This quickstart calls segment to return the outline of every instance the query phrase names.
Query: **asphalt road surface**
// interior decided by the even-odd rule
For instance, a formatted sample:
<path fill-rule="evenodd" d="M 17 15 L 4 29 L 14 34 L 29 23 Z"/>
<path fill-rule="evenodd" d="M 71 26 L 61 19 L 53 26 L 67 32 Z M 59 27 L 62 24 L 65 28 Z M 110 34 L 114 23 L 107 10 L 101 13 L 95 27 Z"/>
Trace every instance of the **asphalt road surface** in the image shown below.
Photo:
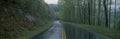
<path fill-rule="evenodd" d="M 58 21 L 54 21 L 54 25 L 49 29 L 41 35 L 42 34 L 38 35 L 37 35 L 31 38 L 32 39 L 62 39 L 62 27 L 60 22 Z"/>

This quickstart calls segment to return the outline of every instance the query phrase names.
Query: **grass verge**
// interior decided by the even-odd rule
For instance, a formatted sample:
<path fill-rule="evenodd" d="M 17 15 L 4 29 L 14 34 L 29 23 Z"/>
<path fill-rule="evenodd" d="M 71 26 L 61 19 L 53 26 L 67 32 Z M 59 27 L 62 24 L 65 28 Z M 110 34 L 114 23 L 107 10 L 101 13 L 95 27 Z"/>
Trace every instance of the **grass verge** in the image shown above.
<path fill-rule="evenodd" d="M 87 30 L 92 32 L 96 32 L 102 35 L 104 35 L 112 39 L 120 39 L 120 31 L 118 30 L 107 28 L 99 26 L 92 25 L 80 24 L 73 23 L 67 22 L 63 22 L 63 23 L 72 25 L 76 27 L 78 27 L 82 29 Z"/>
<path fill-rule="evenodd" d="M 48 23 L 41 27 L 39 27 L 32 31 L 27 31 L 26 30 L 25 35 L 22 36 L 17 38 L 18 39 L 29 39 L 34 36 L 36 36 L 36 35 L 41 33 L 45 31 L 47 29 L 52 26 L 52 22 L 48 22 Z"/>
<path fill-rule="evenodd" d="M 64 28 L 62 27 L 63 28 L 62 31 L 63 29 L 62 34 L 62 39 L 66 39 L 66 33 Z"/>

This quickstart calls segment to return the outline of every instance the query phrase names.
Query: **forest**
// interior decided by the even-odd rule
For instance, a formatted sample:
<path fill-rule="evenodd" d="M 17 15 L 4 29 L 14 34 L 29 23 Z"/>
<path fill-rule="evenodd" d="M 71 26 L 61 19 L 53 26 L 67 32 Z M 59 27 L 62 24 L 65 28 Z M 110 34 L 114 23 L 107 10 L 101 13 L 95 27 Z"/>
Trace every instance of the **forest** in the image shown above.
<path fill-rule="evenodd" d="M 86 38 L 93 39 L 97 39 L 97 35 L 96 36 L 94 32 L 91 36 L 90 34 L 90 37 L 84 37 L 89 35 L 87 32 L 83 31 L 80 30 L 82 29 L 90 31 L 96 32 L 109 37 L 112 39 L 120 39 L 119 36 L 120 38 L 120 30 L 119 32 L 120 28 L 120 13 L 119 9 L 120 11 L 120 7 L 119 3 L 120 5 L 120 0 L 59 0 L 58 4 L 59 6 L 60 11 L 59 12 L 59 17 L 61 21 L 67 23 L 64 25 L 66 30 L 67 35 L 67 39 L 72 39 L 70 38 L 75 39 L 81 39 L 79 38 L 84 39 L 88 39 Z M 98 39 L 108 39 L 106 38 L 101 38 L 101 37 Z M 85 35 L 79 35 L 77 34 L 82 34 L 81 33 Z M 78 26 L 79 28 L 79 29 L 77 28 Z M 77 27 L 75 28 L 72 27 Z M 95 35 L 96 37 L 94 37 Z M 72 29 L 74 30 L 71 30 Z M 73 36 L 75 37 L 72 37 Z"/>
<path fill-rule="evenodd" d="M 110 39 L 120 39 L 120 7 L 120 0 L 59 0 L 58 3 L 59 4 L 48 4 L 43 0 L 0 0 L 0 39 L 51 39 L 49 38 L 54 39 Z M 54 0 L 50 0 L 52 1 Z"/>
<path fill-rule="evenodd" d="M 120 17 L 119 19 L 120 15 L 120 10 L 119 12 L 120 8 L 120 4 L 119 6 L 120 2 L 119 4 L 120 1 L 118 0 L 70 0 L 72 1 L 68 0 L 61 0 L 59 1 L 59 5 L 61 12 L 60 10 L 61 16 L 60 18 L 62 18 L 60 19 L 64 21 L 77 23 L 81 24 L 96 25 L 108 28 L 120 29 Z"/>

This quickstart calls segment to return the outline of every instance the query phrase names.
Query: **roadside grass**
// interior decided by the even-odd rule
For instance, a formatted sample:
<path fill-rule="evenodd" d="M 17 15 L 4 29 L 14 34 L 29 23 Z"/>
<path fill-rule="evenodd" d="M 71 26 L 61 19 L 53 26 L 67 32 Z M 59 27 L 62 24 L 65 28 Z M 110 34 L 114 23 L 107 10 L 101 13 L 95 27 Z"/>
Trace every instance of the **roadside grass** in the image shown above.
<path fill-rule="evenodd" d="M 80 24 L 73 23 L 67 22 L 63 22 L 63 23 L 72 25 L 73 26 L 78 27 L 82 29 L 87 30 L 93 32 L 95 32 L 108 37 L 112 39 L 120 39 L 120 31 L 119 30 L 107 28 L 99 26 L 92 25 Z"/>
<path fill-rule="evenodd" d="M 16 38 L 19 39 L 30 39 L 32 37 L 37 36 L 35 35 L 39 34 L 43 32 L 52 26 L 52 22 L 50 22 L 48 23 L 41 27 L 41 26 L 32 31 L 30 31 L 26 30 L 23 36 Z"/>
<path fill-rule="evenodd" d="M 66 39 L 66 33 L 64 28 L 62 26 L 62 31 L 63 29 L 62 34 L 62 39 Z"/>

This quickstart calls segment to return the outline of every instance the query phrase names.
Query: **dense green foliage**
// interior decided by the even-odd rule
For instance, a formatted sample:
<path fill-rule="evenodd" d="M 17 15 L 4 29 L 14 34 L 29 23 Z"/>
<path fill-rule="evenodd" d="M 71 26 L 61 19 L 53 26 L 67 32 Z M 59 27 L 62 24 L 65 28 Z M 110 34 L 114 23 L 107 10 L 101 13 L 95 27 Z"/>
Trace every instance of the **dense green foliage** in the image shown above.
<path fill-rule="evenodd" d="M 83 29 L 99 33 L 107 36 L 113 39 L 120 39 L 119 37 L 120 37 L 119 33 L 120 35 L 119 29 L 120 31 L 120 17 L 119 19 L 120 16 L 119 11 L 120 13 L 119 9 L 116 8 L 120 8 L 119 2 L 116 2 L 120 0 L 113 0 L 115 1 L 111 0 L 60 0 L 59 2 L 60 14 L 61 12 L 60 16 L 61 14 L 60 19 L 63 21 L 74 23 L 78 23 L 73 25 L 74 26 L 76 26 L 76 24 L 78 28 L 79 27 Z M 77 25 L 77 24 L 81 24 L 81 25 Z M 68 26 L 67 24 L 66 26 Z"/>
<path fill-rule="evenodd" d="M 62 18 L 60 19 L 68 22 L 71 22 L 83 24 L 94 25 L 98 25 L 103 27 L 110 28 L 120 29 L 119 23 L 120 21 L 119 15 L 120 17 L 119 11 L 120 10 L 116 8 L 120 8 L 119 6 L 119 2 L 116 2 L 120 0 L 60 0 L 59 3 L 61 16 Z"/>
<path fill-rule="evenodd" d="M 43 25 L 47 24 L 48 22 L 53 21 L 54 16 L 54 12 L 52 9 L 51 11 L 47 4 L 45 4 L 43 0 L 0 0 L 0 39 L 15 39 L 15 38 L 26 34 L 23 34 L 27 32 L 25 31 L 33 31 L 37 28 L 41 27 L 45 27 Z"/>

